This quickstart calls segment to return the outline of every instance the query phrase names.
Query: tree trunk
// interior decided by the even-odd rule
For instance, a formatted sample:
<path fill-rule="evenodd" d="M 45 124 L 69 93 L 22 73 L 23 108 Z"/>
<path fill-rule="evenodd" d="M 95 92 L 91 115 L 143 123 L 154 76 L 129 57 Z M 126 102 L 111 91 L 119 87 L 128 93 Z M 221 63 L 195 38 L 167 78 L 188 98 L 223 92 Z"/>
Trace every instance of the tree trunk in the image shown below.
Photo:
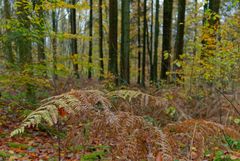
<path fill-rule="evenodd" d="M 24 33 L 20 33 L 21 35 L 16 39 L 16 43 L 17 53 L 19 56 L 19 65 L 22 71 L 24 71 L 26 66 L 27 65 L 31 65 L 32 61 L 32 56 L 31 47 L 32 49 L 31 42 L 31 38 L 29 38 L 29 36 Z M 29 1 L 26 1 L 18 0 L 17 7 L 17 17 L 20 23 L 19 28 L 26 32 L 30 32 L 31 23 L 29 18 L 28 17 L 29 13 L 30 14 L 29 8 L 30 4 Z M 26 82 L 26 98 L 29 102 L 34 103 L 36 102 L 35 90 L 33 85 L 29 82 Z M 32 77 L 33 73 L 31 70 L 28 70 L 28 72 L 24 74 L 26 74 Z"/>
<path fill-rule="evenodd" d="M 161 73 L 160 78 L 164 80 L 166 80 L 168 79 L 167 72 L 169 72 L 170 68 L 170 61 L 171 49 L 171 45 L 172 27 L 172 16 L 173 4 L 173 0 L 164 0 L 163 17 L 163 32 L 162 49 L 162 62 Z"/>
<path fill-rule="evenodd" d="M 7 58 L 8 63 L 12 64 L 14 63 L 14 59 L 12 47 L 12 43 L 11 43 L 12 41 L 8 38 L 5 42 L 5 44 L 4 51 Z M 9 0 L 4 0 L 4 16 L 7 22 L 8 21 L 11 19 L 11 8 Z M 6 29 L 6 33 L 9 34 L 11 31 L 8 29 Z"/>
<path fill-rule="evenodd" d="M 53 38 L 52 39 L 52 40 L 53 56 L 52 54 L 53 62 L 53 72 L 54 70 L 53 75 L 53 80 L 54 82 L 57 78 L 58 80 L 58 77 L 56 73 L 57 67 L 56 69 L 57 59 L 57 36 L 56 38 L 57 30 L 57 25 L 56 16 L 56 12 L 54 9 L 52 12 L 52 30 L 55 34 Z"/>
<path fill-rule="evenodd" d="M 104 69 L 103 54 L 103 22 L 102 7 L 102 0 L 99 0 L 99 50 L 100 66 L 100 74 L 99 79 L 102 80 L 103 80 L 104 76 Z"/>
<path fill-rule="evenodd" d="M 154 16 L 153 9 L 154 2 L 155 1 L 151 0 L 151 18 L 150 33 L 150 41 L 149 45 L 150 45 L 149 49 L 150 61 L 150 81 L 151 81 L 150 83 L 154 82 L 153 81 L 153 20 Z"/>
<path fill-rule="evenodd" d="M 79 76 L 78 67 L 78 62 L 77 64 L 78 59 L 77 59 L 78 57 L 77 56 L 78 52 L 77 47 L 77 40 L 76 38 L 72 38 L 71 41 L 71 54 L 73 57 L 73 68 L 75 77 L 77 78 L 81 77 Z M 71 30 L 71 34 L 74 34 L 75 36 L 76 32 L 76 9 L 74 8 L 70 10 L 70 18 Z M 76 4 L 76 0 L 71 0 L 72 5 L 75 5 Z"/>
<path fill-rule="evenodd" d="M 140 84 L 141 82 L 141 9 L 140 4 L 141 6 L 141 2 L 142 1 L 138 0 L 138 17 L 137 24 L 138 28 L 137 26 L 138 30 L 138 74 L 137 83 Z"/>
<path fill-rule="evenodd" d="M 117 43 L 118 37 L 118 0 L 110 0 L 109 5 L 109 63 L 108 70 L 115 78 L 115 82 L 117 86 L 118 84 L 118 41 Z"/>
<path fill-rule="evenodd" d="M 205 25 L 206 19 L 206 12 L 209 7 L 209 0 L 204 0 L 204 4 L 203 7 L 204 11 L 203 20 L 203 25 Z"/>
<path fill-rule="evenodd" d="M 22 67 L 26 64 L 30 64 L 32 61 L 31 44 L 31 42 L 29 38 L 23 34 L 22 35 L 18 37 L 16 44 L 17 50 L 17 52 L 19 56 L 19 62 Z M 17 9 L 17 16 L 20 23 L 20 27 L 30 32 L 30 22 L 28 16 L 30 14 L 29 7 L 29 3 L 28 1 L 24 1 L 18 0 Z"/>
<path fill-rule="evenodd" d="M 154 44 L 154 55 L 153 70 L 153 80 L 156 84 L 157 80 L 157 74 L 158 58 L 158 52 L 159 36 L 159 0 L 156 0 L 156 11 L 155 15 L 156 13 L 155 18 L 155 29 Z"/>
<path fill-rule="evenodd" d="M 122 3 L 122 24 L 121 22 L 122 28 L 122 32 L 121 30 L 122 35 L 121 40 L 121 52 L 120 67 L 120 71 L 121 83 L 124 84 L 129 84 L 130 82 L 130 68 L 129 59 L 130 45 L 129 41 L 130 27 L 130 0 L 123 0 Z"/>
<path fill-rule="evenodd" d="M 92 77 L 92 66 L 91 68 L 92 64 L 92 46 L 93 36 L 92 38 L 93 34 L 93 0 L 89 0 L 90 2 L 90 8 L 89 23 L 89 35 L 90 39 L 89 44 L 89 64 L 90 66 L 88 70 L 88 79 L 91 79 Z"/>
<path fill-rule="evenodd" d="M 219 14 L 220 4 L 220 0 L 209 0 L 209 14 L 204 16 L 204 17 L 208 23 L 204 23 L 202 45 L 203 43 L 202 54 L 202 58 L 207 60 L 209 56 L 210 56 L 214 55 L 215 49 L 216 51 L 217 39 L 217 31 L 219 27 L 220 22 L 218 14 Z"/>
<path fill-rule="evenodd" d="M 142 79 L 141 84 L 144 88 L 145 86 L 145 73 L 146 59 L 146 55 L 147 47 L 146 49 L 147 39 L 146 41 L 147 37 L 147 0 L 144 0 L 144 20 L 143 35 L 143 47 L 142 62 Z"/>
<path fill-rule="evenodd" d="M 36 11 L 38 16 L 40 20 L 38 21 L 40 21 L 38 26 L 37 27 L 39 31 L 39 41 L 37 45 L 38 45 L 38 60 L 41 64 L 46 65 L 44 62 L 45 58 L 45 51 L 44 46 L 45 48 L 44 32 L 44 15 L 43 4 L 41 0 L 38 0 L 37 3 L 39 9 L 37 10 Z"/>
<path fill-rule="evenodd" d="M 185 12 L 186 4 L 186 0 L 179 0 L 178 3 L 178 11 L 177 28 L 177 32 L 175 44 L 175 53 L 176 59 L 180 59 L 180 57 L 183 53 L 184 41 L 184 35 L 185 19 Z"/>

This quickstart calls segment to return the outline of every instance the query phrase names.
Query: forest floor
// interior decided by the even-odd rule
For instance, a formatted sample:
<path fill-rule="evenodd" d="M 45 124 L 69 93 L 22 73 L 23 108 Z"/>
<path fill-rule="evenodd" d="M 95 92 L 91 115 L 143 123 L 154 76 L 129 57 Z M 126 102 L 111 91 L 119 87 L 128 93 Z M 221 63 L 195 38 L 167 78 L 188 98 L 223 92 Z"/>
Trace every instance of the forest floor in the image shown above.
<path fill-rule="evenodd" d="M 128 112 L 129 113 L 140 116 L 146 120 L 151 122 L 154 126 L 158 126 L 165 134 L 169 143 L 169 149 L 171 149 L 172 159 L 174 161 L 194 160 L 199 161 L 203 160 L 208 161 L 214 160 L 215 161 L 240 161 L 240 127 L 229 121 L 230 119 L 237 118 L 233 108 L 232 108 L 230 103 L 221 97 L 222 101 L 221 105 L 222 115 L 219 123 L 219 112 L 215 109 L 216 104 L 215 99 L 211 98 L 201 101 L 192 100 L 190 101 L 180 95 L 174 88 L 169 91 L 155 92 L 154 95 L 158 97 L 168 97 L 168 105 L 160 105 L 168 107 L 156 116 L 157 111 L 151 111 L 139 109 L 136 112 L 135 109 L 128 109 L 129 104 L 123 103 L 124 104 L 118 103 L 119 107 L 118 111 Z M 51 161 L 58 160 L 60 154 L 62 160 L 67 161 L 82 160 L 107 160 L 113 157 L 103 157 L 108 150 L 102 144 L 104 154 L 95 153 L 96 149 L 92 151 L 87 150 L 81 146 L 74 149 L 68 148 L 62 148 L 59 154 L 58 138 L 42 130 L 30 128 L 28 132 L 20 136 L 10 137 L 11 131 L 18 127 L 23 119 L 24 118 L 16 114 L 20 112 L 6 106 L 0 108 L 0 160 L 15 160 L 19 161 L 38 160 L 47 160 Z M 159 161 L 164 160 L 162 152 L 153 154 L 155 155 L 154 160 Z M 190 108 L 190 106 L 194 106 L 194 108 Z M 83 155 L 87 157 L 84 159 Z M 148 158 L 145 160 L 152 160 Z M 129 159 L 134 161 L 137 160 Z M 238 109 L 240 108 L 236 105 Z"/>

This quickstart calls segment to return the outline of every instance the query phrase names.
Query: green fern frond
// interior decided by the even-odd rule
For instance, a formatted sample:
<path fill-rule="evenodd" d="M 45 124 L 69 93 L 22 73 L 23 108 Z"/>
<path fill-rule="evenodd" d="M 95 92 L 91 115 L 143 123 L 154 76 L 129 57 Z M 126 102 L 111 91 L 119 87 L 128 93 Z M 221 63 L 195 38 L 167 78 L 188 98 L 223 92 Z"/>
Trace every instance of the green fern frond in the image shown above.
<path fill-rule="evenodd" d="M 28 115 L 23 121 L 19 128 L 15 129 L 10 135 L 10 136 L 14 136 L 18 134 L 24 133 L 26 127 L 34 127 L 43 122 L 47 123 L 50 127 L 51 126 L 55 125 L 58 121 L 59 115 L 59 109 L 63 110 L 69 115 L 73 115 L 79 113 L 79 112 L 87 109 L 91 109 L 95 108 L 98 109 L 100 104 L 101 109 L 106 109 L 111 107 L 111 104 L 109 100 L 105 97 L 103 92 L 95 90 L 82 90 L 77 91 L 73 91 L 58 96 L 54 96 L 41 101 L 42 105 L 37 109 Z"/>
<path fill-rule="evenodd" d="M 108 93 L 107 95 L 111 97 L 117 97 L 121 98 L 125 100 L 128 100 L 129 102 L 133 101 L 131 100 L 140 96 L 143 98 L 146 97 L 150 96 L 149 95 L 140 91 L 128 90 L 116 90 L 118 91 L 113 91 Z"/>
<path fill-rule="evenodd" d="M 24 133 L 26 127 L 35 127 L 39 125 L 40 123 L 45 122 L 50 126 L 52 126 L 56 124 L 58 120 L 59 114 L 58 110 L 59 108 L 63 108 L 67 113 L 74 113 L 74 111 L 79 104 L 79 100 L 73 96 L 71 96 L 67 94 L 64 94 L 59 96 L 50 98 L 46 100 L 43 100 L 44 104 L 42 105 L 37 109 L 28 115 L 23 121 L 19 128 L 15 129 L 10 135 L 11 137 L 16 135 Z M 46 101 L 48 100 L 49 102 Z"/>

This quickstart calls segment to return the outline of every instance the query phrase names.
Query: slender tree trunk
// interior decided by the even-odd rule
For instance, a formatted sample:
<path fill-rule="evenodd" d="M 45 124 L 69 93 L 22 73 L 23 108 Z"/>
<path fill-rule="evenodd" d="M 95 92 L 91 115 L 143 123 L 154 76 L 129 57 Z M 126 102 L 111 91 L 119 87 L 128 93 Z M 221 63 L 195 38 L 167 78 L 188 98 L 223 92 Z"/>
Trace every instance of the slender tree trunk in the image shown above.
<path fill-rule="evenodd" d="M 118 41 L 117 43 L 118 37 L 118 0 L 110 0 L 109 5 L 109 62 L 108 71 L 113 74 L 113 75 L 115 78 L 116 85 L 118 85 Z"/>
<path fill-rule="evenodd" d="M 153 10 L 154 0 L 151 0 L 151 18 L 150 33 L 150 47 L 149 51 L 150 59 L 150 80 L 152 84 L 153 81 L 153 24 L 154 14 Z"/>
<path fill-rule="evenodd" d="M 173 4 L 173 0 L 164 0 L 163 23 L 163 32 L 162 49 L 162 62 L 161 73 L 160 78 L 164 80 L 166 80 L 168 79 L 167 72 L 169 72 L 170 68 L 170 61 L 171 49 L 171 45 L 172 27 L 172 16 Z"/>
<path fill-rule="evenodd" d="M 155 15 L 156 13 L 155 18 L 155 30 L 154 45 L 154 55 L 153 70 L 153 80 L 156 84 L 157 80 L 157 74 L 158 58 L 158 52 L 159 36 L 159 26 L 160 28 L 159 23 L 159 0 L 156 0 L 156 11 Z"/>
<path fill-rule="evenodd" d="M 99 78 L 101 81 L 104 77 L 104 69 L 103 54 L 103 22 L 102 7 L 102 0 L 99 0 L 99 50 L 100 66 L 100 76 Z"/>
<path fill-rule="evenodd" d="M 90 66 L 88 72 L 88 79 L 91 79 L 92 77 L 92 66 L 91 68 L 92 64 L 92 49 L 93 43 L 92 45 L 93 39 L 93 0 L 89 0 L 90 2 L 90 8 L 89 23 L 89 35 L 90 39 L 89 44 L 89 64 Z"/>
<path fill-rule="evenodd" d="M 195 57 L 197 50 L 196 46 L 197 38 L 197 30 L 198 22 L 195 22 L 194 25 L 194 37 L 193 41 L 194 43 L 193 54 Z M 194 3 L 195 3 L 194 18 L 195 20 L 197 18 L 198 6 L 198 0 L 195 0 Z"/>
<path fill-rule="evenodd" d="M 53 56 L 52 54 L 53 62 L 53 71 L 54 69 L 53 75 L 53 77 L 54 83 L 57 78 L 58 80 L 58 77 L 56 73 L 57 67 L 56 69 L 57 59 L 57 36 L 56 38 L 57 30 L 57 25 L 56 16 L 56 12 L 54 9 L 52 12 L 52 29 L 55 34 L 53 38 L 52 39 L 52 40 Z"/>
<path fill-rule="evenodd" d="M 72 38 L 71 41 L 71 54 L 73 57 L 73 66 L 74 74 L 76 78 L 80 78 L 78 70 L 78 65 L 77 61 L 78 61 L 77 57 L 78 53 L 77 48 L 77 40 L 76 38 Z M 75 36 L 76 32 L 76 9 L 74 8 L 70 10 L 70 18 L 71 30 L 71 34 L 74 34 Z M 76 0 L 71 0 L 72 5 L 75 5 L 76 4 Z"/>
<path fill-rule="evenodd" d="M 41 64 L 46 65 L 44 62 L 45 58 L 45 44 L 44 29 L 44 15 L 43 4 L 41 0 L 39 0 L 38 2 L 37 0 L 37 5 L 39 9 L 36 11 L 39 18 L 39 25 L 37 27 L 39 31 L 39 41 L 37 45 L 38 45 L 38 60 Z"/>
<path fill-rule="evenodd" d="M 120 67 L 120 71 L 121 83 L 124 84 L 129 84 L 130 82 L 130 67 L 129 60 L 130 44 L 129 40 L 130 40 L 129 36 L 130 32 L 130 0 L 123 0 L 122 3 L 122 29 L 121 34 L 122 32 L 121 43 L 121 52 Z"/>
<path fill-rule="evenodd" d="M 137 83 L 140 84 L 141 82 L 141 5 L 140 7 L 141 3 L 141 0 L 138 0 L 138 20 L 137 24 L 138 28 L 137 26 L 138 30 L 138 74 Z"/>
<path fill-rule="evenodd" d="M 11 40 L 9 39 L 7 39 L 4 46 L 4 51 L 7 58 L 8 63 L 12 64 L 14 63 L 14 59 Z M 11 8 L 9 0 L 4 0 L 4 16 L 7 21 L 9 21 L 11 17 Z M 8 35 L 11 31 L 9 29 L 6 30 L 6 31 Z"/>
<path fill-rule="evenodd" d="M 18 37 L 16 44 L 17 48 L 17 52 L 19 56 L 19 62 L 22 67 L 26 64 L 30 64 L 32 61 L 31 43 L 30 39 L 26 36 L 22 34 L 20 37 Z M 17 16 L 20 23 L 20 27 L 26 30 L 29 30 L 30 32 L 30 22 L 28 16 L 30 14 L 29 7 L 29 3 L 28 1 L 24 1 L 18 0 L 17 11 Z"/>
<path fill-rule="evenodd" d="M 186 0 L 179 0 L 178 3 L 178 11 L 177 28 L 177 32 L 175 44 L 175 53 L 176 59 L 180 59 L 180 57 L 183 53 L 184 41 L 184 35 L 185 19 L 185 12 L 186 4 Z"/>
<path fill-rule="evenodd" d="M 146 16 L 147 12 L 147 0 L 144 0 L 144 20 L 143 35 L 143 47 L 142 62 L 142 79 L 141 84 L 144 88 L 145 86 L 145 73 L 146 59 L 146 55 L 147 47 L 146 49 L 147 41 L 147 14 Z"/>
<path fill-rule="evenodd" d="M 203 20 L 203 25 L 205 25 L 206 19 L 206 12 L 209 7 L 209 0 L 204 0 L 204 4 L 203 7 L 204 11 Z"/>

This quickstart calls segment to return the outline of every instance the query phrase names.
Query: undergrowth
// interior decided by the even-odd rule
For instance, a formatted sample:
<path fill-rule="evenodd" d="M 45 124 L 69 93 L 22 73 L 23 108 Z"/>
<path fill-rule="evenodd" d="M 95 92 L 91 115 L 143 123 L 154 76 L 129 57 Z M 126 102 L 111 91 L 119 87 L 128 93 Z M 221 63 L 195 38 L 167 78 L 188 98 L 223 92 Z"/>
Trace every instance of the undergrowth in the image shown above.
<path fill-rule="evenodd" d="M 190 119 L 183 122 L 173 124 L 169 124 L 163 129 L 157 128 L 158 122 L 151 113 L 159 110 L 173 116 L 176 113 L 181 113 L 178 108 L 173 107 L 166 98 L 162 98 L 157 96 L 153 96 L 139 91 L 127 90 L 123 90 L 108 92 L 104 92 L 97 90 L 72 90 L 72 91 L 46 99 L 41 102 L 41 106 L 27 116 L 21 125 L 10 134 L 13 136 L 24 133 L 25 129 L 31 127 L 31 128 L 39 126 L 41 124 L 46 124 L 51 127 L 57 127 L 61 121 L 67 128 L 67 135 L 64 141 L 64 147 L 75 147 L 80 144 L 81 146 L 77 148 L 102 145 L 111 147 L 106 154 L 104 150 L 97 150 L 85 157 L 85 160 L 90 160 L 97 157 L 106 157 L 111 160 L 153 160 L 157 158 L 167 161 L 172 161 L 175 159 L 192 160 L 200 160 L 204 159 L 204 151 L 209 148 L 211 149 L 217 146 L 221 146 L 225 135 L 230 137 L 226 139 L 231 148 L 238 149 L 239 143 L 235 140 L 240 138 L 238 129 L 231 128 L 218 123 L 204 120 L 198 120 Z M 118 103 L 119 99 L 125 104 L 127 109 L 121 110 Z M 155 109 L 149 114 L 149 109 Z M 137 110 L 143 112 L 138 115 Z M 210 138 L 214 145 L 210 145 Z M 214 136 L 214 139 L 208 136 Z"/>

